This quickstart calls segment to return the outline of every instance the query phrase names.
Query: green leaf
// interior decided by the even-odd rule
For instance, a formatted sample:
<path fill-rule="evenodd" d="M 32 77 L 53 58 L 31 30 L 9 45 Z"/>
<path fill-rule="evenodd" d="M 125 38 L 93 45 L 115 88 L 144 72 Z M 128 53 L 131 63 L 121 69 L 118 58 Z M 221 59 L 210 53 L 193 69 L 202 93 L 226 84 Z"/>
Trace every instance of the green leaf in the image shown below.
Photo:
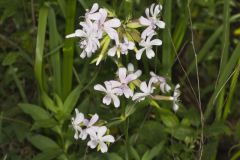
<path fill-rule="evenodd" d="M 41 107 L 33 104 L 21 103 L 19 104 L 20 108 L 24 111 L 23 112 L 31 116 L 35 121 L 39 120 L 48 119 L 51 117 L 49 113 Z"/>
<path fill-rule="evenodd" d="M 33 158 L 33 160 L 50 160 L 54 159 L 58 157 L 63 153 L 61 149 L 50 149 L 47 151 L 43 151 L 45 152 L 40 153 Z"/>
<path fill-rule="evenodd" d="M 231 158 L 231 160 L 238 160 L 240 157 L 240 151 L 237 151 Z"/>
<path fill-rule="evenodd" d="M 31 129 L 34 130 L 38 129 L 39 128 L 51 128 L 56 126 L 57 124 L 58 126 L 58 123 L 55 119 L 51 118 L 50 119 L 46 119 L 36 120 L 33 125 Z"/>
<path fill-rule="evenodd" d="M 174 127 L 178 125 L 179 123 L 178 117 L 173 113 L 167 109 L 163 108 L 160 107 L 156 101 L 152 100 L 151 101 L 150 103 L 156 108 L 159 113 L 160 118 L 164 124 L 168 127 Z"/>
<path fill-rule="evenodd" d="M 190 127 L 179 125 L 181 126 L 177 126 L 173 128 L 166 129 L 167 131 L 168 132 L 175 138 L 179 140 L 184 141 L 186 137 L 196 137 L 196 131 L 195 131 Z"/>
<path fill-rule="evenodd" d="M 218 145 L 218 140 L 216 138 L 212 138 L 208 140 L 210 141 L 209 142 L 203 146 L 203 154 L 202 159 L 205 160 L 215 160 L 216 158 L 217 151 Z"/>
<path fill-rule="evenodd" d="M 128 28 L 134 28 L 132 29 L 142 27 L 142 25 L 137 21 L 134 21 L 127 23 L 127 25 Z"/>
<path fill-rule="evenodd" d="M 114 153 L 109 153 L 107 154 L 108 160 L 123 160 L 118 154 Z"/>
<path fill-rule="evenodd" d="M 152 147 L 156 145 L 161 142 L 167 138 L 167 135 L 164 129 L 165 127 L 160 122 L 154 121 L 150 120 L 152 121 L 149 121 L 145 122 L 143 126 L 139 129 L 138 133 L 139 135 L 138 142 L 141 143 L 145 144 Z"/>
<path fill-rule="evenodd" d="M 151 160 L 155 157 L 160 154 L 161 150 L 163 149 L 164 143 L 165 142 L 160 142 L 159 144 L 154 147 L 150 150 L 145 152 L 142 158 L 142 160 Z"/>
<path fill-rule="evenodd" d="M 128 104 L 125 109 L 125 118 L 127 118 L 128 117 L 136 111 L 136 105 L 135 107 L 136 103 L 130 103 L 132 104 Z"/>
<path fill-rule="evenodd" d="M 39 134 L 40 135 L 36 135 L 30 136 L 28 137 L 28 141 L 34 146 L 43 152 L 47 152 L 52 149 L 60 149 L 60 148 L 57 143 L 48 137 L 44 136 Z"/>
<path fill-rule="evenodd" d="M 3 60 L 2 63 L 3 66 L 7 66 L 11 65 L 15 63 L 19 55 L 17 52 L 11 52 L 7 54 Z"/>
<path fill-rule="evenodd" d="M 70 115 L 74 107 L 75 107 L 80 95 L 81 91 L 81 87 L 79 84 L 69 95 L 66 99 L 63 105 L 64 112 L 66 115 Z"/>
<path fill-rule="evenodd" d="M 140 157 L 137 151 L 136 152 L 136 148 L 135 150 L 131 145 L 130 147 L 130 152 L 131 158 L 132 156 L 134 160 L 140 160 Z"/>
<path fill-rule="evenodd" d="M 210 126 L 205 127 L 205 132 L 204 132 L 206 137 L 213 137 L 218 136 L 222 134 L 225 134 L 230 135 L 231 133 L 231 132 L 230 128 L 226 125 L 223 123 L 225 122 L 217 121 L 215 122 Z"/>

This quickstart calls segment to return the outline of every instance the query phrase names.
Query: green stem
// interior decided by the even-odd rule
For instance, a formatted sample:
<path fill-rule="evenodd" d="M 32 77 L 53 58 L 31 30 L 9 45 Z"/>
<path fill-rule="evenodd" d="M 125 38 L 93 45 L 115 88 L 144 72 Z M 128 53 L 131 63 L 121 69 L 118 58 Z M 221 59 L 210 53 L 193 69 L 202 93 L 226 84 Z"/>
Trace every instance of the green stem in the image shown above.
<path fill-rule="evenodd" d="M 129 136 L 128 132 L 129 126 L 129 119 L 128 117 L 125 121 L 124 125 L 125 139 L 125 150 L 126 148 L 125 153 L 125 159 L 128 160 L 129 160 L 129 151 L 130 147 L 129 140 Z"/>
<path fill-rule="evenodd" d="M 20 81 L 15 71 L 14 70 L 14 69 L 11 65 L 10 67 L 11 73 L 15 82 L 21 96 L 24 102 L 27 103 L 28 101 L 26 94 L 25 94 L 23 86 L 22 86 Z"/>

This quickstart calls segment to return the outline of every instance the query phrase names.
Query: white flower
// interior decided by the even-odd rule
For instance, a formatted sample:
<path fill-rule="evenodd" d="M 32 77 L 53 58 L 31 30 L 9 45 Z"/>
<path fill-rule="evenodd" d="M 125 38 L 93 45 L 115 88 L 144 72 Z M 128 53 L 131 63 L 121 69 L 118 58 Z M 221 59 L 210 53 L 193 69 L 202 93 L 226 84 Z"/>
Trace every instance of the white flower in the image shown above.
<path fill-rule="evenodd" d="M 104 126 L 98 128 L 97 132 L 95 132 L 91 130 L 88 131 L 91 139 L 87 144 L 89 147 L 93 149 L 97 147 L 97 145 L 100 149 L 102 153 L 104 153 L 108 151 L 108 147 L 106 143 L 113 143 L 115 140 L 113 136 L 111 135 L 105 135 L 105 134 L 107 130 L 108 129 Z"/>
<path fill-rule="evenodd" d="M 114 86 L 122 90 L 122 92 L 126 98 L 132 97 L 133 95 L 133 91 L 129 88 L 128 84 L 132 81 L 136 79 L 137 79 L 137 75 L 133 74 L 135 73 L 129 74 L 127 76 L 127 69 L 123 67 L 124 68 L 119 68 L 118 73 L 117 71 L 119 79 L 120 82 L 116 81 L 110 81 L 113 85 Z"/>
<path fill-rule="evenodd" d="M 155 54 L 152 48 L 154 44 L 155 45 L 162 45 L 162 41 L 160 39 L 156 39 L 152 40 L 150 39 L 156 34 L 153 34 L 149 35 L 146 39 L 146 40 L 147 41 L 143 40 L 138 44 L 143 47 L 144 47 L 137 51 L 136 55 L 136 59 L 139 60 L 140 60 L 143 52 L 146 51 L 147 58 L 150 59 L 155 56 Z"/>
<path fill-rule="evenodd" d="M 100 20 L 99 18 L 98 24 L 99 30 L 105 31 L 109 36 L 110 38 L 115 40 L 117 44 L 118 42 L 119 44 L 119 39 L 117 31 L 113 28 L 115 28 L 119 27 L 121 24 L 120 20 L 116 18 L 110 19 L 111 20 L 106 20 L 107 16 L 107 11 L 104 9 L 100 9 L 99 12 L 101 15 Z"/>
<path fill-rule="evenodd" d="M 80 48 L 83 49 L 83 50 L 80 56 L 81 58 L 90 57 L 92 56 L 92 53 L 96 52 L 97 49 L 100 48 L 100 44 L 99 39 L 101 39 L 102 38 L 98 30 L 97 24 L 90 21 L 85 21 L 87 22 L 80 22 L 80 25 L 84 28 L 81 30 L 82 29 L 77 29 L 74 33 L 67 35 L 66 38 L 79 37 L 81 38 L 80 44 Z"/>
<path fill-rule="evenodd" d="M 140 86 L 140 90 L 143 91 L 139 93 L 135 93 L 132 98 L 133 101 L 140 101 L 145 99 L 145 97 L 150 96 L 153 92 L 155 88 L 153 87 L 152 86 L 152 81 L 149 81 L 148 86 L 147 83 L 145 81 L 141 83 Z"/>
<path fill-rule="evenodd" d="M 95 2 L 90 10 L 88 9 L 86 9 L 85 17 L 86 21 L 91 20 L 95 20 L 96 21 L 100 19 L 101 18 L 101 14 L 98 12 L 96 11 L 99 9 L 99 5 L 96 3 Z"/>
<path fill-rule="evenodd" d="M 179 104 L 178 106 L 179 101 L 179 97 L 181 93 L 179 89 L 180 87 L 180 86 L 178 83 L 175 87 L 173 95 L 174 96 L 170 98 L 173 100 L 173 110 L 176 112 L 179 108 Z"/>
<path fill-rule="evenodd" d="M 152 4 L 150 8 L 151 9 L 147 8 L 146 7 L 145 13 L 147 17 L 148 18 L 146 18 L 142 16 L 141 16 L 139 20 L 140 24 L 144 25 L 145 26 L 149 26 L 142 32 L 141 37 L 144 39 L 151 34 L 155 32 L 154 29 L 158 27 L 159 28 L 165 28 L 165 23 L 163 21 L 159 20 L 158 16 L 162 9 L 162 6 L 158 4 L 159 5 L 153 4 Z"/>
<path fill-rule="evenodd" d="M 160 90 L 164 93 L 168 92 L 172 89 L 171 88 L 167 83 L 165 78 L 161 76 L 156 75 L 154 72 L 150 72 L 151 77 L 150 81 L 152 81 L 154 83 L 159 83 L 160 85 Z"/>
<path fill-rule="evenodd" d="M 141 76 L 142 72 L 143 71 L 139 70 L 135 71 L 134 68 L 133 64 L 131 63 L 129 63 L 127 67 L 128 69 L 128 73 L 134 73 L 136 75 L 136 79 Z"/>
<path fill-rule="evenodd" d="M 114 57 L 117 52 L 117 56 L 120 57 L 120 53 L 127 55 L 128 54 L 128 50 L 133 50 L 135 45 L 134 42 L 128 41 L 128 40 L 125 36 L 124 38 L 124 42 L 122 43 L 115 44 L 117 45 L 115 46 L 110 49 L 109 48 L 108 55 Z"/>
<path fill-rule="evenodd" d="M 79 109 L 75 109 L 76 116 L 74 119 L 72 116 L 72 125 L 75 131 L 74 138 L 77 139 L 79 138 L 79 133 L 83 132 L 82 131 L 82 128 L 80 126 L 82 122 L 83 124 L 84 118 L 84 117 L 83 113 L 81 113 L 77 110 Z"/>
<path fill-rule="evenodd" d="M 88 134 L 88 130 L 93 130 L 95 131 L 100 127 L 96 126 L 92 126 L 98 121 L 99 117 L 97 114 L 94 114 L 90 120 L 90 122 L 88 119 L 84 119 L 83 122 L 83 124 L 85 128 L 84 130 L 83 128 L 79 136 L 79 139 L 80 137 L 83 141 L 84 140 L 86 139 Z"/>
<path fill-rule="evenodd" d="M 119 96 L 114 95 L 117 94 L 122 94 L 122 90 L 118 88 L 113 88 L 112 83 L 108 81 L 105 81 L 104 83 L 106 88 L 105 89 L 102 85 L 98 84 L 94 86 L 94 89 L 102 92 L 106 93 L 105 97 L 103 99 L 103 103 L 107 105 L 109 105 L 113 100 L 114 105 L 116 108 L 120 106 L 120 101 L 118 97 Z"/>

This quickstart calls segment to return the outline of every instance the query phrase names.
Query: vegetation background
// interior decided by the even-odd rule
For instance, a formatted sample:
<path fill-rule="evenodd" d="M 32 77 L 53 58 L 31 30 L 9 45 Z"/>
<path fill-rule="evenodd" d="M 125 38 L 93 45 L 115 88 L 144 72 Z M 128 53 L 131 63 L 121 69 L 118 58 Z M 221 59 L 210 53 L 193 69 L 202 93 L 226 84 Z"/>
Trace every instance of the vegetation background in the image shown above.
<path fill-rule="evenodd" d="M 28 0 L 0 0 L 0 122 L 0 156 L 2 160 L 53 159 L 77 159 L 142 160 L 179 159 L 188 160 L 192 159 L 213 160 L 235 160 L 240 159 L 240 91 L 239 79 L 240 63 L 240 1 L 236 0 L 162 0 L 158 1 L 128 0 Z M 139 69 L 143 70 L 145 76 L 152 70 L 167 77 L 174 84 L 181 83 L 181 109 L 176 113 L 172 112 L 170 105 L 166 103 L 145 101 L 134 106 L 129 105 L 125 108 L 117 110 L 113 108 L 109 109 L 101 104 L 101 97 L 93 91 L 93 85 L 110 78 L 117 69 L 111 61 L 107 60 L 98 67 L 90 63 L 91 59 L 80 59 L 76 40 L 67 40 L 63 37 L 79 27 L 78 23 L 86 8 L 90 8 L 94 2 L 114 12 L 119 18 L 124 19 L 130 16 L 137 18 L 144 14 L 144 9 L 154 2 L 163 4 L 163 20 L 167 23 L 165 31 L 160 31 L 159 35 L 163 41 L 163 46 L 157 49 L 157 56 L 151 61 L 145 60 L 138 62 L 129 56 L 124 62 L 133 62 Z M 70 126 L 70 119 L 74 106 L 84 113 L 99 113 L 100 117 L 108 122 L 112 133 L 118 137 L 116 143 L 110 146 L 109 153 L 103 154 L 86 148 L 85 142 L 73 140 L 73 130 Z"/>

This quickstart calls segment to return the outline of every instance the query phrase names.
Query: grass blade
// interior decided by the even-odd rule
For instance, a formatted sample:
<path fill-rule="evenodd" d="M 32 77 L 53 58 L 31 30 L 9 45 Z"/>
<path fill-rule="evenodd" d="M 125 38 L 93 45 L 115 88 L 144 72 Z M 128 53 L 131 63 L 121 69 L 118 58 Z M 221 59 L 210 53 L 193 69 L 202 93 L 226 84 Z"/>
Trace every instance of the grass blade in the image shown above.
<path fill-rule="evenodd" d="M 72 83 L 73 67 L 74 45 L 75 47 L 74 40 L 72 39 L 65 39 L 64 43 L 63 54 L 62 79 L 63 80 L 62 83 L 63 91 L 62 89 L 63 95 L 63 100 L 65 99 L 70 92 L 72 87 Z M 75 17 L 76 9 L 76 0 L 68 0 L 67 3 L 66 23 L 66 35 L 67 35 L 74 32 Z"/>
<path fill-rule="evenodd" d="M 60 54 L 59 49 L 58 49 L 53 52 L 50 57 L 52 69 L 53 69 L 53 81 L 52 86 L 53 84 L 54 92 L 57 93 L 60 97 L 62 96 L 61 93 L 62 89 L 61 91 L 61 67 Z M 51 7 L 49 10 L 48 25 L 49 23 L 49 42 L 50 50 L 54 50 L 55 48 L 61 44 L 61 39 L 59 34 L 57 30 L 56 19 L 55 13 L 53 9 Z"/>
<path fill-rule="evenodd" d="M 171 66 L 173 62 L 172 63 L 172 58 L 173 56 L 171 55 L 172 51 L 171 39 L 169 35 L 169 32 L 171 35 L 171 30 L 172 12 L 172 0 L 166 0 L 168 1 L 164 1 L 164 20 L 165 24 L 166 22 L 166 27 L 163 32 L 163 38 L 162 61 L 164 71 L 167 76 L 171 77 Z"/>
<path fill-rule="evenodd" d="M 34 67 L 35 75 L 39 85 L 41 91 L 45 90 L 44 89 L 43 83 L 44 85 L 43 78 L 43 55 L 44 49 L 45 37 L 47 21 L 48 13 L 48 7 L 44 6 L 42 7 L 41 7 L 39 12 L 38 27 L 37 35 L 36 50 L 36 54 Z"/>
<path fill-rule="evenodd" d="M 221 75 L 220 76 L 218 83 L 214 92 L 210 99 L 205 112 L 204 115 L 206 119 L 209 117 L 213 109 L 216 99 L 221 91 L 222 89 L 228 81 L 231 76 L 233 73 L 232 71 L 236 64 L 240 58 L 240 53 L 239 55 L 240 49 L 240 42 L 239 42 L 232 55 L 228 61 L 228 63 L 226 64 L 224 69 Z"/>

